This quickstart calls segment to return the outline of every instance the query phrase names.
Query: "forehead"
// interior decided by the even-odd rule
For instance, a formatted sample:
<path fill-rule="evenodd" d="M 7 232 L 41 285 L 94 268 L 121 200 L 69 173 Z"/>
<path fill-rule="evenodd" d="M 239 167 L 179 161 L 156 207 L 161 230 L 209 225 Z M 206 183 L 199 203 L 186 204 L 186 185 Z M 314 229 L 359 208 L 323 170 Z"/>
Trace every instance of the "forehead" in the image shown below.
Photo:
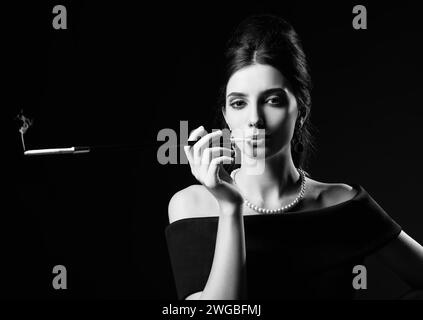
<path fill-rule="evenodd" d="M 243 68 L 235 72 L 230 78 L 227 84 L 226 94 L 233 92 L 239 92 L 249 94 L 257 94 L 261 92 L 270 88 L 274 88 L 279 87 L 284 88 L 287 84 L 285 79 L 279 70 L 269 65 L 255 64 Z"/>

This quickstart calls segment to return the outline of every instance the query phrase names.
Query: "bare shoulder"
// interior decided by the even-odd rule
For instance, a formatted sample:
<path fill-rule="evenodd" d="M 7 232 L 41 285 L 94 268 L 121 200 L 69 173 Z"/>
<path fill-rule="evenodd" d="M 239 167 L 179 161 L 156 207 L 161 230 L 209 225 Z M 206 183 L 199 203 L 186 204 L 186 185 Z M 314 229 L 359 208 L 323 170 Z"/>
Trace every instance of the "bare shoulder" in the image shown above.
<path fill-rule="evenodd" d="M 185 218 L 200 217 L 218 215 L 218 204 L 213 195 L 202 185 L 196 184 L 183 189 L 175 193 L 169 201 L 168 210 L 169 223 Z"/>
<path fill-rule="evenodd" d="M 315 190 L 316 195 L 317 194 L 322 206 L 327 207 L 339 204 L 345 202 L 354 198 L 358 191 L 351 186 L 347 184 L 343 183 L 326 183 L 311 179 L 307 179 L 311 182 L 310 183 Z"/>

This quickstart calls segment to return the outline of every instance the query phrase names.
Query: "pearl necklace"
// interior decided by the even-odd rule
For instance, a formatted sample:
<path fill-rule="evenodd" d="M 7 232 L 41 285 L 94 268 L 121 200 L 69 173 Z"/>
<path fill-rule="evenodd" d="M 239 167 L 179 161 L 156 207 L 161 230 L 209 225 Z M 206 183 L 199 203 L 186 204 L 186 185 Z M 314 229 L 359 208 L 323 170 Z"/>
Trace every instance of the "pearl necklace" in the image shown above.
<path fill-rule="evenodd" d="M 293 207 L 303 198 L 305 191 L 306 180 L 304 171 L 301 169 L 297 169 L 300 175 L 301 181 L 301 188 L 299 193 L 297 197 L 290 203 L 289 204 L 279 208 L 275 209 L 268 209 L 256 206 L 250 202 L 244 197 L 244 202 L 246 206 L 259 213 L 272 214 L 276 214 L 281 213 Z M 235 174 L 241 169 L 239 168 L 237 169 L 236 169 L 231 172 L 231 176 L 234 182 L 234 184 L 236 184 L 235 179 Z"/>

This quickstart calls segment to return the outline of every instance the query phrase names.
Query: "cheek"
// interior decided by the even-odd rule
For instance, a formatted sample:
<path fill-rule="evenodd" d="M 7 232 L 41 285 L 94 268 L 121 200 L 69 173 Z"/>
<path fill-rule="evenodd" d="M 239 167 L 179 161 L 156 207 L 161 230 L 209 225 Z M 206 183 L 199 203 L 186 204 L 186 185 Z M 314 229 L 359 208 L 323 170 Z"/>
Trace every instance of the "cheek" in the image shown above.
<path fill-rule="evenodd" d="M 275 131 L 280 129 L 284 129 L 290 127 L 292 122 L 295 120 L 295 112 L 292 112 L 287 109 L 278 109 L 274 108 L 276 109 L 270 109 L 266 114 L 266 120 L 267 128 L 271 131 Z"/>
<path fill-rule="evenodd" d="M 232 129 L 241 128 L 242 128 L 246 120 L 244 119 L 247 114 L 245 112 L 245 114 L 241 111 L 235 111 L 227 109 L 226 118 L 228 124 Z"/>
<path fill-rule="evenodd" d="M 293 134 L 295 128 L 295 124 L 297 117 L 298 112 L 297 103 L 295 98 L 290 92 L 288 95 L 289 103 L 286 107 L 282 108 L 269 109 L 266 116 L 267 120 L 268 127 L 271 131 L 276 132 L 276 131 L 287 138 L 291 138 Z"/>
<path fill-rule="evenodd" d="M 282 110 L 278 110 L 278 114 L 274 113 L 273 114 L 269 114 L 268 119 L 268 126 L 269 131 L 273 133 L 272 135 L 277 137 L 278 144 L 285 144 L 289 142 L 292 138 L 295 127 L 296 115 L 296 111 L 293 112 L 286 109 Z"/>

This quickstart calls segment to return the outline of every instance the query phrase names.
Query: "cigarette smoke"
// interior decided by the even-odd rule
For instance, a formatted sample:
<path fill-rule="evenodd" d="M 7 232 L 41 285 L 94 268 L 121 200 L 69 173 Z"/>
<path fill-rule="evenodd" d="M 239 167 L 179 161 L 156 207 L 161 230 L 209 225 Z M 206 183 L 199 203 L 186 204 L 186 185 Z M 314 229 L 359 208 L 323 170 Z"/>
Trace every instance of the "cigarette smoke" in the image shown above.
<path fill-rule="evenodd" d="M 19 114 L 18 114 L 16 118 L 20 121 L 22 122 L 22 124 L 19 130 L 21 137 L 23 149 L 24 151 L 26 150 L 25 146 L 24 135 L 28 129 L 33 123 L 33 119 L 28 118 L 23 114 L 23 110 L 21 110 Z"/>

